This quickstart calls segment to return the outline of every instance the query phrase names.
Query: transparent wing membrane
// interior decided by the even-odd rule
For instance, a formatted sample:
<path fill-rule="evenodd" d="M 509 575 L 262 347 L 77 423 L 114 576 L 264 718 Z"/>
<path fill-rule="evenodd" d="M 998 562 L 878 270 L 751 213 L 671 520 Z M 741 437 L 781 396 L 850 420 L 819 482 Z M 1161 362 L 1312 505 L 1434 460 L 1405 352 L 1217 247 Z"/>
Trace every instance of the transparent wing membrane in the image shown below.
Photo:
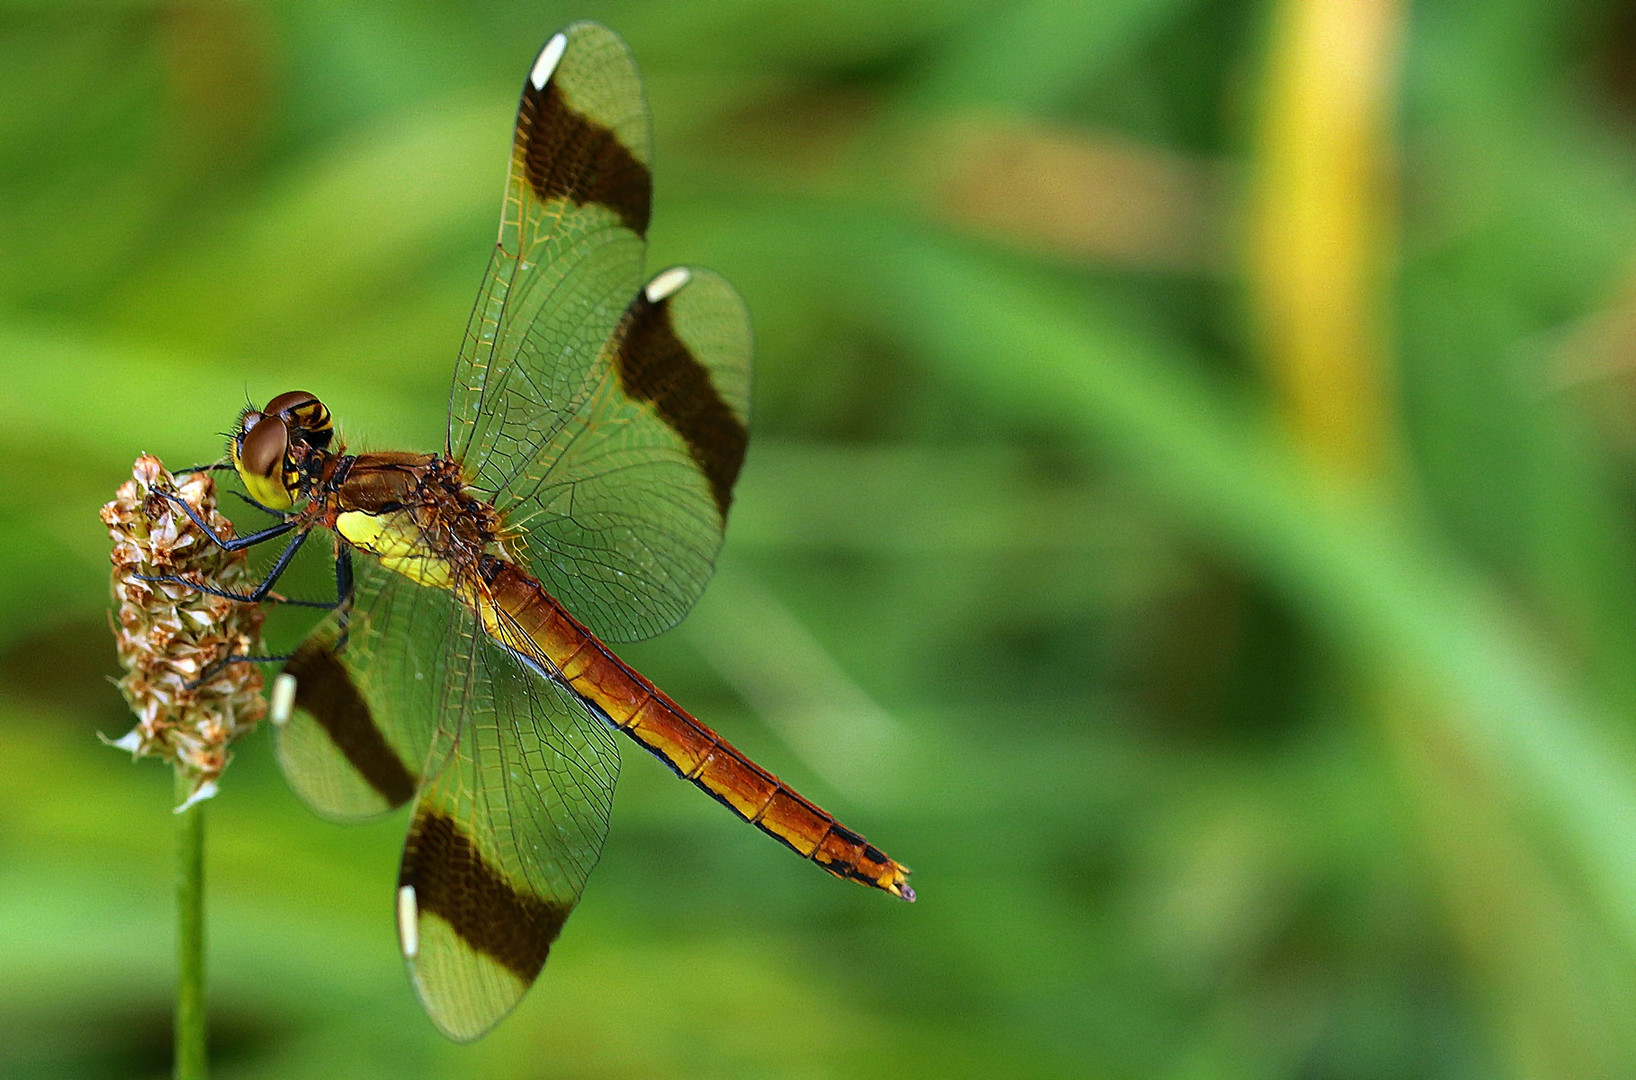
<path fill-rule="evenodd" d="M 455 373 L 450 405 L 449 448 L 481 488 L 491 493 L 575 414 L 594 386 L 593 363 L 641 281 L 650 201 L 648 117 L 637 70 L 622 40 L 602 26 L 583 22 L 564 30 L 561 50 L 549 42 L 523 86 L 497 245 L 480 290 Z M 541 66 L 554 52 L 559 58 L 548 69 Z"/>
<path fill-rule="evenodd" d="M 647 637 L 676 625 L 702 593 L 721 547 L 728 500 L 743 457 L 749 393 L 750 332 L 742 303 L 723 278 L 695 269 L 678 291 L 655 304 L 639 293 L 595 366 L 602 384 L 581 409 L 495 497 L 516 535 L 512 548 L 553 594 L 600 638 L 618 641 Z"/>
<path fill-rule="evenodd" d="M 463 1040 L 478 1037 L 506 1015 L 532 984 L 599 856 L 607 832 L 619 757 L 608 728 L 545 667 L 524 658 L 531 649 L 524 634 L 508 632 L 505 616 L 490 612 L 516 649 L 481 633 L 473 633 L 474 661 L 463 669 L 459 714 L 464 720 L 444 767 L 418 797 L 400 872 L 400 889 L 412 890 L 414 926 L 408 933 L 416 944 L 410 962 L 416 989 L 431 1018 L 449 1036 Z"/>
<path fill-rule="evenodd" d="M 423 588 L 366 557 L 355 560 L 353 597 L 308 636 L 283 669 L 296 679 L 295 709 L 276 734 L 279 762 L 292 788 L 319 814 L 339 821 L 376 816 L 411 800 L 433 764 L 429 758 L 439 727 L 457 722 L 446 706 L 451 659 L 470 647 L 458 639 L 459 606 L 449 593 Z"/>
<path fill-rule="evenodd" d="M 337 819 L 367 818 L 413 800 L 414 808 L 400 872 L 400 930 L 418 994 L 434 1022 L 453 1039 L 473 1039 L 504 1017 L 532 984 L 597 860 L 606 835 L 620 759 L 609 727 L 569 690 L 529 638 L 485 596 L 473 576 L 471 607 L 364 559 L 357 575 L 353 601 L 327 618 L 285 666 L 297 681 L 296 708 L 278 735 L 279 757 L 291 786 L 319 813 Z"/>
<path fill-rule="evenodd" d="M 549 45 L 524 86 L 499 237 L 465 338 L 451 396 L 449 445 L 477 489 L 507 515 L 519 557 L 598 635 L 616 641 L 650 636 L 676 624 L 703 590 L 719 549 L 731 489 L 742 461 L 748 412 L 750 333 L 743 305 L 723 279 L 701 271 L 671 270 L 642 287 L 650 188 L 647 110 L 634 64 L 620 39 L 602 27 L 579 23 L 567 31 L 559 60 Z"/>

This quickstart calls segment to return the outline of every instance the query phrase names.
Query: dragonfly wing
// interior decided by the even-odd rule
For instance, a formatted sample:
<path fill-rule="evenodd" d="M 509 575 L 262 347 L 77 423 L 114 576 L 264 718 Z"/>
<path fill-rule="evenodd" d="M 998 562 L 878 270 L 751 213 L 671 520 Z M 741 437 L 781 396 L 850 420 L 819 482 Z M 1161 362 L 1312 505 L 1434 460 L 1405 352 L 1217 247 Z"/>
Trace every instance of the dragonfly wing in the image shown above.
<path fill-rule="evenodd" d="M 751 337 L 743 305 L 720 277 L 674 268 L 641 287 L 651 191 L 648 115 L 635 65 L 620 38 L 597 24 L 578 23 L 548 41 L 523 85 L 498 242 L 468 328 L 450 397 L 449 446 L 476 490 L 505 512 L 514 531 L 534 533 L 517 552 L 596 634 L 613 641 L 650 636 L 676 624 L 702 591 L 721 543 L 723 520 L 745 449 Z"/>
<path fill-rule="evenodd" d="M 356 565 L 352 595 L 302 642 L 282 670 L 295 678 L 294 707 L 288 720 L 277 727 L 277 755 L 290 786 L 318 813 L 331 819 L 354 820 L 378 815 L 412 800 L 429 768 L 428 758 L 445 706 L 451 638 L 462 615 L 450 593 L 421 587 L 365 557 Z"/>
<path fill-rule="evenodd" d="M 523 85 L 498 239 L 464 340 L 451 391 L 448 445 L 476 486 L 491 495 L 581 410 L 596 384 L 595 362 L 642 278 L 651 193 L 648 113 L 634 61 L 618 36 L 595 23 L 578 23 L 555 35 L 542 50 Z"/>
<path fill-rule="evenodd" d="M 745 307 L 727 281 L 708 271 L 672 267 L 635 295 L 597 362 L 598 387 L 572 422 L 558 429 L 527 466 L 509 479 L 495 497 L 515 535 L 514 553 L 596 636 L 617 641 L 649 637 L 678 623 L 705 588 L 721 545 L 728 508 L 747 445 L 751 340 Z"/>
<path fill-rule="evenodd" d="M 483 633 L 478 615 L 468 614 L 469 657 L 453 690 L 451 719 L 438 736 L 452 742 L 445 765 L 418 795 L 399 877 L 399 936 L 419 997 L 436 1026 L 458 1041 L 477 1038 L 510 1012 L 535 979 L 601 852 L 607 831 L 619 757 L 608 727 L 543 664 L 524 658 L 537 652 L 505 616 L 491 612 L 504 643 Z"/>

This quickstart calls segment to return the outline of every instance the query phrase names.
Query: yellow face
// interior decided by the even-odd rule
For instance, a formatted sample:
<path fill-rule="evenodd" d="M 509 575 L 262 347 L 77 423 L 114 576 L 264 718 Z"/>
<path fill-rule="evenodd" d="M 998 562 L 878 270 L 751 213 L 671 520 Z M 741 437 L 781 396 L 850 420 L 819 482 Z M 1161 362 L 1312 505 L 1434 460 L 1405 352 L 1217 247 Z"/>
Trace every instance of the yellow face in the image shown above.
<path fill-rule="evenodd" d="M 299 391 L 278 395 L 262 411 L 248 410 L 240 416 L 239 429 L 229 443 L 231 459 L 249 495 L 263 506 L 275 510 L 288 510 L 300 495 L 303 481 L 302 465 L 313 451 L 326 451 L 333 434 L 330 416 L 323 404 L 312 394 Z"/>

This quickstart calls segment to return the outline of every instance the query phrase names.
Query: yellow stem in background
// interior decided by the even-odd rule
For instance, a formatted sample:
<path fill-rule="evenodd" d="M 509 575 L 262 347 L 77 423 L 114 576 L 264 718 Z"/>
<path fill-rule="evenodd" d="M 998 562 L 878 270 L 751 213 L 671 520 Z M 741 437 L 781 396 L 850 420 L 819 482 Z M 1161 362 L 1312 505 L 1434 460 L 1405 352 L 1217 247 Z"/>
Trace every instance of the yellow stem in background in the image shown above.
<path fill-rule="evenodd" d="M 1270 54 L 1255 189 L 1252 194 L 1247 238 L 1252 300 L 1272 383 L 1302 451 L 1328 478 L 1360 484 L 1387 479 L 1395 472 L 1393 382 L 1387 371 L 1388 338 L 1383 287 L 1396 225 L 1390 182 L 1393 89 L 1404 8 L 1393 0 L 1286 0 L 1278 6 Z"/>

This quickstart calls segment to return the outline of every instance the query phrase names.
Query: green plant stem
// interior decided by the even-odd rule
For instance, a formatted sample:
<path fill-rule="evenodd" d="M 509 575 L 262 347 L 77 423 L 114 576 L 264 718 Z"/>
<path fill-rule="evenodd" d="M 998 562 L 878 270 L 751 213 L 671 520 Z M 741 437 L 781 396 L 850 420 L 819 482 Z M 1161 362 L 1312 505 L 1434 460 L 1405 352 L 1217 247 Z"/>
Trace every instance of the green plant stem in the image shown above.
<path fill-rule="evenodd" d="M 204 1080 L 207 1074 L 207 1017 L 205 1005 L 204 907 L 204 804 L 201 800 L 176 815 L 177 903 L 177 947 L 178 979 L 174 1030 L 175 1078 L 179 1080 Z M 181 771 L 177 770 L 177 806 L 188 797 L 190 785 Z"/>

